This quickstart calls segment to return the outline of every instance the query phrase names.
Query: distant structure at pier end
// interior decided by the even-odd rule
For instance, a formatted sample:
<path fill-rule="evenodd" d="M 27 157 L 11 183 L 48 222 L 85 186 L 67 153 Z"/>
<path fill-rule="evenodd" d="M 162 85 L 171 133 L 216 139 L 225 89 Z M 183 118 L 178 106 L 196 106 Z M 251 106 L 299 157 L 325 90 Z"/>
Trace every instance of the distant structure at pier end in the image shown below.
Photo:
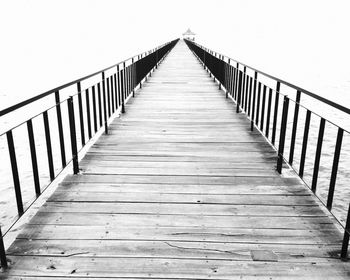
<path fill-rule="evenodd" d="M 181 35 L 183 35 L 183 39 L 192 40 L 190 41 L 195 41 L 195 36 L 196 34 L 189 29 L 191 28 L 188 28 L 186 32 Z"/>

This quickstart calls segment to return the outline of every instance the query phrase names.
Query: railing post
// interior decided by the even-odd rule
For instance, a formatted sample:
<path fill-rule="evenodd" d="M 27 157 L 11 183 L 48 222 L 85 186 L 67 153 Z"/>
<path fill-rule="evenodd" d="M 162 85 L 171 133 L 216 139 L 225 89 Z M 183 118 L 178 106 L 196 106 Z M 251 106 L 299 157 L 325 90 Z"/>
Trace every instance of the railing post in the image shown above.
<path fill-rule="evenodd" d="M 239 71 L 238 85 L 237 100 L 236 113 L 239 113 L 240 112 L 239 108 L 240 106 L 241 98 L 242 82 L 242 75 L 243 75 L 242 71 Z"/>
<path fill-rule="evenodd" d="M 277 120 L 278 111 L 279 101 L 280 83 L 279 81 L 278 81 L 276 85 L 275 97 L 274 114 L 273 119 L 272 136 L 271 141 L 274 146 L 275 143 L 276 132 Z"/>
<path fill-rule="evenodd" d="M 70 132 L 71 148 L 72 154 L 73 168 L 73 172 L 74 174 L 78 174 L 79 173 L 78 156 L 77 148 L 76 133 L 75 122 L 74 109 L 73 98 L 74 97 L 70 96 L 67 101 L 68 107 L 69 120 Z"/>
<path fill-rule="evenodd" d="M 17 164 L 15 148 L 13 139 L 12 130 L 11 130 L 6 133 L 8 145 L 9 154 L 10 158 L 12 173 L 13 180 L 15 191 L 17 205 L 17 209 L 20 217 L 23 213 L 24 211 L 23 208 L 23 204 L 21 192 L 20 183 L 18 172 L 18 168 Z"/>
<path fill-rule="evenodd" d="M 85 138 L 84 123 L 83 110 L 82 103 L 81 88 L 81 84 L 79 81 L 77 84 L 78 97 L 79 113 L 80 124 L 81 138 L 82 146 L 86 145 L 85 144 Z"/>
<path fill-rule="evenodd" d="M 228 98 L 229 88 L 230 78 L 231 80 L 230 73 L 230 60 L 228 57 L 228 61 L 225 68 L 225 76 L 226 82 L 225 86 L 226 90 L 225 97 Z"/>
<path fill-rule="evenodd" d="M 0 258 L 1 268 L 4 269 L 8 268 L 8 266 L 7 261 L 5 248 L 2 234 L 1 227 L 0 225 Z"/>
<path fill-rule="evenodd" d="M 47 150 L 48 164 L 49 168 L 50 180 L 53 181 L 55 177 L 54 170 L 53 155 L 52 150 L 51 137 L 50 132 L 48 115 L 47 111 L 44 111 L 43 114 L 43 118 L 45 134 L 46 146 Z"/>
<path fill-rule="evenodd" d="M 103 102 L 104 119 L 105 134 L 108 134 L 108 128 L 107 111 L 107 101 L 105 85 L 105 74 L 106 73 L 102 72 L 102 86 Z"/>
<path fill-rule="evenodd" d="M 311 189 L 314 193 L 316 192 L 317 184 L 319 169 L 321 154 L 322 147 L 324 134 L 325 126 L 325 119 L 321 118 L 320 122 L 318 138 L 316 152 L 314 165 L 312 183 Z"/>
<path fill-rule="evenodd" d="M 252 101 L 251 118 L 251 131 L 255 130 L 254 129 L 254 125 L 255 111 L 256 94 L 257 82 L 258 75 L 257 71 L 255 71 L 254 75 L 254 79 L 253 94 Z"/>
<path fill-rule="evenodd" d="M 134 82 L 134 58 L 132 58 L 131 71 L 131 81 L 132 95 L 133 99 L 135 97 Z M 157 62 L 158 60 L 158 48 L 157 50 Z"/>
<path fill-rule="evenodd" d="M 341 258 L 342 260 L 346 260 L 348 256 L 348 247 L 349 243 L 350 221 L 350 202 L 349 204 L 347 218 L 345 227 L 344 231 L 344 235 L 342 245 L 341 254 Z"/>
<path fill-rule="evenodd" d="M 55 94 L 56 109 L 57 117 L 58 128 L 60 144 L 61 158 L 62 167 L 63 169 L 66 165 L 65 145 L 64 140 L 64 135 L 63 128 L 61 111 L 60 102 L 60 98 L 59 91 L 56 91 Z"/>
<path fill-rule="evenodd" d="M 289 164 L 292 165 L 293 163 L 294 156 L 294 152 L 296 136 L 298 120 L 299 108 L 301 93 L 298 89 L 296 96 L 294 114 L 293 125 L 292 132 L 290 149 L 289 158 Z"/>
<path fill-rule="evenodd" d="M 124 81 L 125 73 L 125 64 L 124 62 L 123 70 L 121 70 L 120 80 L 121 82 L 121 88 L 122 104 L 121 113 L 125 113 L 125 103 L 124 105 L 125 93 Z M 147 74 L 146 77 L 147 79 Z"/>
<path fill-rule="evenodd" d="M 280 173 L 281 175 L 282 169 L 283 159 L 284 147 L 285 143 L 285 139 L 287 124 L 288 115 L 289 99 L 286 95 L 284 98 L 284 100 L 282 114 L 282 119 L 281 123 L 280 136 L 278 153 L 277 168 L 278 173 Z"/>
<path fill-rule="evenodd" d="M 270 125 L 271 113 L 272 97 L 272 90 L 270 87 L 269 89 L 267 111 L 265 134 L 266 138 L 270 137 L 269 136 Z"/>
<path fill-rule="evenodd" d="M 41 193 L 39 176 L 38 169 L 37 158 L 36 151 L 34 134 L 33 129 L 32 121 L 31 119 L 27 121 L 27 128 L 29 141 L 31 156 L 32 168 L 34 183 L 34 185 L 37 198 Z"/>
<path fill-rule="evenodd" d="M 327 207 L 330 211 L 332 207 L 334 193 L 337 175 L 339 162 L 341 149 L 343 137 L 344 130 L 342 128 L 338 128 L 337 138 L 336 143 L 333 161 L 331 177 L 328 195 L 327 202 Z"/>
<path fill-rule="evenodd" d="M 242 110 L 244 110 L 244 106 L 246 95 L 245 97 L 245 92 L 246 84 L 245 86 L 246 78 L 246 66 L 244 66 L 243 70 L 242 79 L 242 83 L 241 96 Z"/>
<path fill-rule="evenodd" d="M 304 173 L 305 162 L 306 156 L 307 148 L 309 131 L 311 115 L 311 111 L 307 110 L 304 128 L 304 134 L 303 138 L 301 156 L 299 170 L 299 175 L 302 179 L 304 175 Z"/>

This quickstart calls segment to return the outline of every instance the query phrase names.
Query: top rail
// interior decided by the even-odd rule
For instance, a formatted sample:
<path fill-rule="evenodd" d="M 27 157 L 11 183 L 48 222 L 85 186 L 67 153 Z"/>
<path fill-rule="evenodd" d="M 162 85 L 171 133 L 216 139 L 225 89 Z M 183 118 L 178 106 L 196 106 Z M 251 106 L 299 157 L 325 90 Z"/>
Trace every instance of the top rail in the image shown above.
<path fill-rule="evenodd" d="M 350 114 L 350 109 L 339 104 L 326 98 L 320 96 L 312 92 L 283 80 L 272 75 L 262 71 L 255 68 L 230 57 L 227 56 L 223 54 L 222 56 L 224 60 L 225 56 L 228 60 L 235 62 L 244 67 L 253 71 L 266 77 L 274 80 L 282 84 L 301 92 L 315 99 L 333 107 L 345 113 Z M 207 51 L 210 50 L 201 45 L 195 42 L 190 42 Z M 215 54 L 217 54 L 217 52 L 213 51 Z"/>
<path fill-rule="evenodd" d="M 139 57 L 144 54 L 148 54 L 150 52 L 161 48 L 167 44 L 167 43 L 160 45 L 154 49 L 132 56 L 124 60 L 114 64 L 108 67 L 88 75 L 83 77 L 67 83 L 52 89 L 28 99 L 11 106 L 8 107 L 2 110 L 0 110 L 0 117 L 5 115 L 16 110 L 32 103 L 56 92 L 73 85 L 83 81 L 100 74 L 113 68 L 123 64 L 124 63 Z"/>

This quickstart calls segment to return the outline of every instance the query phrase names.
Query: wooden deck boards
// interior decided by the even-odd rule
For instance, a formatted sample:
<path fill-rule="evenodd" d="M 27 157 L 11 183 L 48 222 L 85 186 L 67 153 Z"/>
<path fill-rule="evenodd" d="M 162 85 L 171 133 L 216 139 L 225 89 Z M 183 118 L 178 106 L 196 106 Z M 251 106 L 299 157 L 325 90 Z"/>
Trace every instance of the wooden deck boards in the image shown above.
<path fill-rule="evenodd" d="M 242 114 L 236 114 L 232 103 L 218 89 L 184 43 L 180 41 L 159 68 L 126 107 L 126 113 L 110 124 L 110 134 L 102 136 L 80 163 L 81 174 L 68 176 L 19 235 L 8 251 L 11 267 L 6 274 L 0 274 L 0 278 L 19 279 L 256 279 L 349 279 L 350 265 L 338 260 L 342 237 L 328 213 L 321 208 L 309 190 L 296 178 L 281 177 L 275 170 L 276 153 L 258 132 L 249 130 L 250 124 Z"/>

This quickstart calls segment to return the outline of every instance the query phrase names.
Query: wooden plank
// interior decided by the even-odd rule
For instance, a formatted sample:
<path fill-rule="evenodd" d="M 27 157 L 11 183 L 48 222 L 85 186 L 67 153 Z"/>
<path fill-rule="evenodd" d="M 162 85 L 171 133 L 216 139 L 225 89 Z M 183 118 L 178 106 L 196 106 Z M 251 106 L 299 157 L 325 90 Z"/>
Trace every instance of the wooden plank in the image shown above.
<path fill-rule="evenodd" d="M 233 186 L 229 185 L 207 185 L 203 184 L 199 185 L 183 184 L 158 184 L 148 183 L 133 184 L 93 183 L 78 183 L 62 182 L 58 191 L 68 192 L 72 191 L 73 192 L 105 192 L 109 193 L 118 192 L 131 192 L 135 193 L 139 192 L 156 193 L 199 194 L 214 194 L 218 195 L 233 194 L 254 194 L 259 195 L 263 194 L 268 195 L 286 195 L 291 194 L 298 195 L 306 195 L 311 194 L 310 190 L 306 189 L 304 185 L 293 185 L 283 184 L 277 185 L 251 184 L 239 184 Z"/>
<path fill-rule="evenodd" d="M 315 263 L 311 265 L 309 263 L 257 262 L 252 261 L 248 262 L 242 261 L 237 262 L 217 260 L 168 259 L 143 258 L 142 261 L 138 258 L 113 258 L 113 266 L 110 258 L 93 258 L 85 257 L 63 258 L 22 256 L 20 257 L 12 257 L 15 269 L 9 271 L 6 275 L 13 276 L 19 275 L 34 276 L 47 276 L 47 275 L 60 277 L 64 276 L 75 277 L 98 277 L 127 278 L 131 277 L 138 278 L 155 278 L 166 279 L 170 278 L 185 279 L 229 279 L 241 277 L 243 274 L 251 279 L 254 277 L 260 279 L 285 279 L 296 278 L 319 279 L 348 279 L 347 264 L 341 262 L 333 263 Z"/>
<path fill-rule="evenodd" d="M 19 235 L 18 239 L 41 240 L 85 240 L 89 239 L 96 240 L 156 240 L 180 241 L 184 242 L 191 241 L 203 241 L 208 242 L 270 244 L 322 245 L 331 244 L 341 246 L 342 235 L 338 230 L 325 228 L 315 230 L 309 229 L 276 229 L 270 228 L 266 229 L 258 228 L 254 229 L 250 228 L 233 228 L 201 227 L 185 226 L 187 227 L 173 227 L 159 226 L 155 227 L 133 226 L 116 228 L 110 225 L 96 225 L 92 226 L 82 225 L 56 225 L 46 224 L 38 225 L 28 224 Z"/>
<path fill-rule="evenodd" d="M 131 168 L 98 166 L 93 166 L 81 169 L 81 173 L 94 174 L 123 175 L 148 175 L 146 176 L 162 174 L 164 176 L 168 175 L 171 176 L 175 175 L 176 176 L 224 176 L 255 177 L 257 176 L 262 177 L 269 177 L 274 176 L 277 171 L 273 169 L 257 169 L 255 170 L 250 168 L 242 169 L 244 168 L 230 169 L 214 169 L 216 170 L 205 168 L 159 168 L 141 168 L 135 167 Z"/>
<path fill-rule="evenodd" d="M 236 185 L 240 184 L 269 185 L 294 185 L 300 183 L 300 180 L 296 178 L 287 178 L 278 176 L 266 177 L 248 177 L 210 176 L 178 176 L 148 175 L 150 176 L 142 175 L 96 175 L 91 175 L 87 174 L 83 175 L 79 174 L 80 175 L 68 175 L 64 180 L 64 182 L 77 183 L 108 183 L 115 184 L 136 183 L 167 184 L 199 185 L 203 184 L 206 185 Z"/>
<path fill-rule="evenodd" d="M 8 255 L 13 256 L 39 256 L 62 257 L 72 257 L 76 256 L 93 257 L 128 258 L 132 257 L 137 258 L 197 259 L 214 260 L 252 261 L 252 252 L 259 251 L 259 252 L 268 251 L 272 253 L 276 256 L 276 261 L 283 262 L 300 262 L 301 257 L 306 262 L 330 262 L 330 259 L 336 259 L 339 255 L 339 247 L 332 245 L 311 245 L 267 244 L 253 244 L 202 242 L 157 241 L 129 240 L 67 240 L 63 243 L 62 240 L 34 240 L 30 241 L 22 239 L 17 242 L 16 246 L 11 247 L 8 251 Z"/>
<path fill-rule="evenodd" d="M 224 205 L 220 204 L 216 205 L 210 204 L 194 204 L 167 203 L 139 203 L 135 202 L 129 203 L 113 203 L 91 202 L 49 202 L 42 206 L 42 211 L 47 212 L 70 212 L 74 213 L 78 212 L 93 213 L 122 214 L 167 214 L 178 215 L 182 214 L 189 215 L 226 216 L 264 216 L 295 217 L 301 216 L 306 217 L 316 217 L 327 216 L 325 212 L 321 210 L 318 205 L 302 206 L 259 205 L 254 205 L 254 207 L 247 207 L 247 205 Z"/>
<path fill-rule="evenodd" d="M 304 206 L 315 205 L 315 199 L 310 195 L 296 195 L 292 194 L 286 195 L 261 195 L 227 194 L 221 195 L 215 194 L 204 194 L 200 193 L 196 194 L 186 193 L 162 193 L 120 192 L 118 193 L 114 192 L 108 193 L 95 191 L 96 192 L 83 192 L 85 191 L 74 192 L 56 191 L 47 201 L 73 201 L 80 202 L 84 201 L 101 202 L 112 202 L 116 203 L 127 202 L 169 203 L 196 204 L 214 204 L 237 205 L 287 205 L 291 206 L 302 205 Z"/>
<path fill-rule="evenodd" d="M 54 225 L 84 225 L 92 227 L 98 225 L 108 225 L 112 226 L 116 229 L 127 227 L 133 227 L 137 226 L 148 227 L 197 227 L 201 228 L 206 227 L 226 228 L 233 229 L 239 228 L 256 229 L 260 228 L 269 229 L 336 229 L 332 220 L 327 217 L 286 217 L 267 216 L 263 217 L 257 216 L 222 216 L 186 215 L 150 214 L 116 214 L 94 213 L 80 213 L 62 212 L 64 213 L 39 211 L 28 224 L 37 225 L 49 224 Z"/>

